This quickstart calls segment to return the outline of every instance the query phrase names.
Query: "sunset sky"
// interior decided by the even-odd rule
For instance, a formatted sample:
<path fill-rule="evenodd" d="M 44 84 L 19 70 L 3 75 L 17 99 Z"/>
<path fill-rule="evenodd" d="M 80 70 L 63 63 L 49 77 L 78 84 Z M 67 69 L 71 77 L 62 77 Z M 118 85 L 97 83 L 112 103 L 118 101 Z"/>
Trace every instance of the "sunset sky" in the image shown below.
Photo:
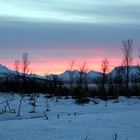
<path fill-rule="evenodd" d="M 133 39 L 134 43 L 133 44 L 135 48 L 134 52 L 134 56 L 137 57 L 138 48 L 140 48 L 140 0 L 69 0 L 0 0 L 0 63 L 10 68 L 14 69 L 14 59 L 21 59 L 22 53 L 27 52 L 29 53 L 29 57 L 31 61 L 31 65 L 30 67 L 32 71 L 38 74 L 43 74 L 48 72 L 55 73 L 61 73 L 67 69 L 72 60 L 75 60 L 80 66 L 83 62 L 87 62 L 89 68 L 95 70 L 100 70 L 100 66 L 101 62 L 105 57 L 109 59 L 111 68 L 117 65 L 120 65 L 122 61 L 122 40 Z M 135 64 L 138 63 L 136 59 Z"/>

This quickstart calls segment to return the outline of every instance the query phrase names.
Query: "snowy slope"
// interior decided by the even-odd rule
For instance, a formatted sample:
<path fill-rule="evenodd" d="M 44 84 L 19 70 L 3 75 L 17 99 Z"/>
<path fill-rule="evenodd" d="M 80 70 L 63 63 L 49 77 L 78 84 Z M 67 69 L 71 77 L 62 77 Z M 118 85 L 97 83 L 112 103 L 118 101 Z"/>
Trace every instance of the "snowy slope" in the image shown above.
<path fill-rule="evenodd" d="M 1 64 L 0 65 L 0 73 L 13 73 L 15 72 L 9 69 L 5 66 Z"/>
<path fill-rule="evenodd" d="M 4 66 L 5 65 L 0 64 L 0 78 L 6 78 L 8 76 L 15 74 L 15 71 L 13 71 Z"/>
<path fill-rule="evenodd" d="M 67 100 L 61 99 L 56 103 L 55 98 L 47 100 L 49 101 L 50 110 L 47 114 L 49 119 L 45 121 L 43 113 L 45 109 L 45 100 L 42 95 L 37 102 L 37 112 L 34 114 L 30 114 L 29 111 L 30 111 L 29 100 L 26 98 L 23 103 L 21 117 L 17 118 L 16 114 L 11 114 L 7 113 L 3 114 L 0 114 L 0 139 L 7 140 L 16 140 L 14 139 L 21 140 L 85 140 L 86 136 L 90 140 L 113 140 L 113 134 L 117 134 L 117 140 L 140 140 L 140 118 L 139 120 L 140 112 L 140 100 L 138 99 L 127 98 L 121 97 L 119 103 L 113 103 L 113 101 L 109 101 L 107 107 L 104 106 L 104 102 L 100 100 L 96 99 L 99 104 L 96 105 L 92 102 L 86 105 L 78 105 L 74 104 L 74 100 L 70 99 Z M 13 108 L 17 109 L 18 99 L 17 101 L 16 97 L 11 106 Z M 59 113 L 59 120 L 57 117 Z M 76 115 L 73 114 L 76 112 Z"/>
<path fill-rule="evenodd" d="M 58 75 L 60 79 L 62 79 L 64 81 L 69 81 L 70 79 L 70 73 L 69 75 L 70 71 L 68 70 L 63 73 L 59 75 Z M 73 73 L 73 77 L 75 81 L 79 76 L 79 71 L 76 70 L 71 73 Z"/>
<path fill-rule="evenodd" d="M 100 76 L 101 78 L 101 74 L 102 73 L 98 72 L 92 70 L 87 73 L 85 74 L 87 74 L 87 78 L 88 82 L 94 81 L 94 80 L 99 78 Z M 71 71 L 65 71 L 65 72 L 59 75 L 60 76 L 58 77 L 64 81 L 69 81 L 70 77 L 70 76 L 69 72 Z M 74 81 L 76 81 L 79 76 L 79 71 L 76 70 L 72 72 L 73 74 Z"/>
<path fill-rule="evenodd" d="M 123 78 L 125 76 L 126 68 L 127 67 L 121 66 L 119 67 L 117 67 L 112 70 L 112 71 L 108 74 L 114 78 L 116 76 L 117 72 L 118 71 L 119 71 Z M 137 78 L 140 73 L 140 66 L 130 66 L 130 73 L 129 74 L 130 78 Z"/>
<path fill-rule="evenodd" d="M 3 79 L 7 78 L 9 76 L 15 76 L 16 74 L 17 73 L 13 70 L 11 70 L 5 66 L 1 64 L 0 65 L 0 78 Z M 34 77 L 41 79 L 46 79 L 44 78 L 46 77 L 35 74 L 28 74 L 27 76 L 31 78 L 35 78 Z M 22 76 L 22 73 L 19 73 L 20 76 Z"/>

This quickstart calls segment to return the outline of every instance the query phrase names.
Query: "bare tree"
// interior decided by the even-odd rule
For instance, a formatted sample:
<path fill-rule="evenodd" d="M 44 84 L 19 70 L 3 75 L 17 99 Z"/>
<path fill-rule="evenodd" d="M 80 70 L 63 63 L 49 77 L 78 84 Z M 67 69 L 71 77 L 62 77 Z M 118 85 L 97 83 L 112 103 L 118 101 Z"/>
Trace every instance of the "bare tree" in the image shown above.
<path fill-rule="evenodd" d="M 105 100 L 106 100 L 105 105 L 106 107 L 107 105 L 107 98 L 108 100 L 107 96 L 107 92 L 108 88 L 107 81 L 108 81 L 107 74 L 109 71 L 109 62 L 107 58 L 105 58 L 102 62 L 101 67 L 102 77 L 101 81 L 102 79 L 101 83 L 102 81 L 102 95 Z"/>
<path fill-rule="evenodd" d="M 108 59 L 105 58 L 102 62 L 101 66 L 102 78 L 102 88 L 104 92 L 106 90 L 106 86 L 105 85 L 107 81 L 107 74 L 109 71 L 109 63 Z"/>
<path fill-rule="evenodd" d="M 48 95 L 44 96 L 45 100 L 45 112 L 50 111 L 50 109 L 49 100 L 50 96 L 46 96 Z"/>
<path fill-rule="evenodd" d="M 17 89 L 19 92 L 20 88 L 20 77 L 19 73 L 20 61 L 17 59 L 16 58 L 14 65 L 16 73 L 16 79 Z"/>
<path fill-rule="evenodd" d="M 77 81 L 78 87 L 78 91 L 79 89 L 78 94 L 79 92 L 78 97 L 79 98 L 81 98 L 85 96 L 88 89 L 87 80 L 87 72 L 90 70 L 87 68 L 87 64 L 85 61 L 83 64 L 79 66 L 79 76 Z"/>
<path fill-rule="evenodd" d="M 38 85 L 36 80 L 35 73 L 34 75 L 30 82 L 31 82 L 32 88 L 32 90 L 30 90 L 29 98 L 30 96 L 29 101 L 30 99 L 30 104 L 32 108 L 30 112 L 31 113 L 35 113 L 36 112 L 37 100 L 39 97 L 39 93 L 37 93 L 36 89 Z"/>
<path fill-rule="evenodd" d="M 60 77 L 59 79 L 59 76 L 55 74 L 53 74 L 52 77 L 52 87 L 53 95 L 56 96 L 56 102 L 58 102 L 58 98 L 61 98 L 59 97 L 63 94 L 62 87 L 63 83 L 61 79 Z"/>
<path fill-rule="evenodd" d="M 52 76 L 53 87 L 54 91 L 54 95 L 58 96 L 58 92 L 57 91 L 58 87 L 59 79 L 58 75 L 54 74 Z"/>
<path fill-rule="evenodd" d="M 26 75 L 29 73 L 30 69 L 29 67 L 30 63 L 29 59 L 28 58 L 28 53 L 23 53 L 22 60 L 22 68 L 23 78 L 23 82 L 26 82 Z"/>
<path fill-rule="evenodd" d="M 30 62 L 28 58 L 28 53 L 23 53 L 22 60 L 22 66 L 23 80 L 22 87 L 20 93 L 19 92 L 20 98 L 20 102 L 19 103 L 17 116 L 20 116 L 22 102 L 25 96 L 25 86 L 27 85 L 26 81 L 27 83 L 26 79 L 27 81 L 26 76 L 29 72 L 31 70 L 29 68 Z"/>
<path fill-rule="evenodd" d="M 14 99 L 15 98 L 13 93 L 9 92 L 9 93 L 4 92 L 0 94 L 1 100 L 0 104 L 4 105 L 3 106 L 3 108 L 0 112 L 0 114 L 2 114 L 6 112 L 15 113 L 16 113 L 16 110 L 11 108 L 11 105 L 10 104 Z"/>
<path fill-rule="evenodd" d="M 19 68 L 20 62 L 17 58 L 15 61 L 15 65 L 14 63 L 16 73 L 19 74 Z"/>
<path fill-rule="evenodd" d="M 127 94 L 128 94 L 129 84 L 129 80 L 130 66 L 132 65 L 133 59 L 133 41 L 131 39 L 127 39 L 129 40 L 123 41 L 123 58 L 124 56 L 123 61 L 123 65 L 126 67 L 125 70 L 126 68 L 125 73 L 125 81 Z"/>
<path fill-rule="evenodd" d="M 87 82 L 87 73 L 89 70 L 87 67 L 87 63 L 85 62 L 80 66 L 79 67 L 79 85 L 82 86 L 86 86 Z"/>
<path fill-rule="evenodd" d="M 72 95 L 74 81 L 74 71 L 73 70 L 75 62 L 74 59 L 70 64 L 68 71 L 69 69 L 69 77 L 70 87 L 70 91 Z"/>
<path fill-rule="evenodd" d="M 122 66 L 116 68 L 116 73 L 114 78 L 114 82 L 117 89 L 116 90 L 117 95 L 119 95 L 121 93 L 123 80 L 123 76 L 124 70 Z"/>
<path fill-rule="evenodd" d="M 39 96 L 39 94 L 35 93 L 34 93 L 30 95 L 30 104 L 32 108 L 30 112 L 31 113 L 35 113 L 36 112 L 36 108 L 37 100 Z"/>

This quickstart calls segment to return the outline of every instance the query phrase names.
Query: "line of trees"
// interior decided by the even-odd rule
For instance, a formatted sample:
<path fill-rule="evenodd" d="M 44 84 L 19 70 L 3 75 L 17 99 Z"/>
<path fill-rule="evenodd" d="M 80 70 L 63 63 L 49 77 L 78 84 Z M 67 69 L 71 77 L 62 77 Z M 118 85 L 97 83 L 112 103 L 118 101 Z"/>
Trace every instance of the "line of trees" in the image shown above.
<path fill-rule="evenodd" d="M 109 61 L 107 58 L 103 59 L 102 63 L 101 64 L 101 75 L 99 79 L 94 80 L 94 82 L 90 88 L 88 84 L 87 73 L 89 70 L 86 62 L 79 66 L 79 73 L 76 78 L 75 75 L 75 69 L 74 69 L 76 64 L 74 60 L 73 60 L 69 66 L 68 70 L 69 76 L 69 81 L 67 84 L 63 81 L 59 77 L 58 75 L 54 75 L 50 76 L 46 75 L 46 79 L 42 79 L 37 77 L 33 74 L 31 72 L 30 67 L 30 63 L 27 52 L 26 54 L 25 52 L 22 57 L 22 61 L 20 63 L 20 60 L 15 60 L 14 66 L 16 73 L 15 75 L 9 75 L 5 81 L 1 82 L 0 87 L 1 92 L 14 92 L 18 94 L 20 98 L 19 103 L 18 115 L 20 115 L 20 113 L 22 102 L 25 96 L 29 96 L 31 102 L 29 103 L 33 106 L 31 107 L 33 108 L 31 112 L 35 112 L 36 101 L 39 94 L 37 93 L 49 93 L 50 97 L 55 96 L 59 98 L 61 96 L 67 96 L 65 97 L 71 96 L 76 99 L 77 102 L 88 102 L 87 98 L 90 97 L 95 97 L 97 96 L 105 100 L 107 100 L 111 98 L 113 98 L 117 99 L 120 95 L 128 96 L 140 95 L 140 68 L 139 70 L 138 77 L 134 77 L 130 81 L 130 67 L 133 63 L 133 41 L 129 39 L 130 40 L 123 41 L 123 62 L 121 67 L 117 67 L 115 73 L 115 75 L 112 75 L 108 74 L 110 67 Z M 140 60 L 140 54 L 138 57 L 139 57 Z"/>

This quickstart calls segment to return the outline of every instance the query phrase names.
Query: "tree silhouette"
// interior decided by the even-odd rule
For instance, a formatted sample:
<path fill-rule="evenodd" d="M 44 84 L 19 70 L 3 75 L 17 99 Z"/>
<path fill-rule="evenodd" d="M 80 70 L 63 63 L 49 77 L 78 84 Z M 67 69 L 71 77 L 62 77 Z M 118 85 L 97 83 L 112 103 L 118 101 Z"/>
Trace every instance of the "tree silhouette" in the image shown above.
<path fill-rule="evenodd" d="M 125 79 L 126 89 L 127 95 L 129 95 L 129 91 L 128 93 L 129 87 L 129 80 L 130 66 L 132 65 L 133 59 L 133 41 L 130 39 L 129 39 L 125 41 L 123 39 L 123 58 L 124 56 L 123 60 L 123 64 L 125 67 Z"/>
<path fill-rule="evenodd" d="M 73 72 L 74 68 L 75 61 L 73 60 L 70 64 L 69 69 L 68 67 L 69 72 L 68 70 L 69 74 L 69 78 L 70 88 L 70 94 L 72 95 L 73 90 L 74 78 L 74 70 Z"/>
<path fill-rule="evenodd" d="M 77 89 L 78 95 L 77 96 L 80 100 L 80 98 L 84 98 L 86 96 L 87 88 L 88 90 L 87 79 L 87 73 L 89 69 L 87 68 L 87 64 L 85 61 L 83 64 L 79 66 L 79 75 L 77 81 Z"/>
<path fill-rule="evenodd" d="M 104 95 L 102 95 L 105 100 L 107 99 L 107 92 L 106 94 L 107 90 L 107 74 L 109 71 L 109 62 L 107 58 L 104 58 L 104 59 L 101 64 L 102 80 L 101 78 L 102 88 L 102 94 Z"/>
<path fill-rule="evenodd" d="M 20 116 L 22 102 L 25 96 L 26 91 L 27 87 L 26 89 L 27 85 L 27 77 L 26 77 L 30 70 L 29 67 L 30 62 L 28 58 L 28 53 L 23 53 L 22 58 L 22 79 L 23 77 L 22 81 L 22 85 L 20 93 L 19 91 L 20 99 L 18 109 L 17 117 L 18 116 Z"/>

